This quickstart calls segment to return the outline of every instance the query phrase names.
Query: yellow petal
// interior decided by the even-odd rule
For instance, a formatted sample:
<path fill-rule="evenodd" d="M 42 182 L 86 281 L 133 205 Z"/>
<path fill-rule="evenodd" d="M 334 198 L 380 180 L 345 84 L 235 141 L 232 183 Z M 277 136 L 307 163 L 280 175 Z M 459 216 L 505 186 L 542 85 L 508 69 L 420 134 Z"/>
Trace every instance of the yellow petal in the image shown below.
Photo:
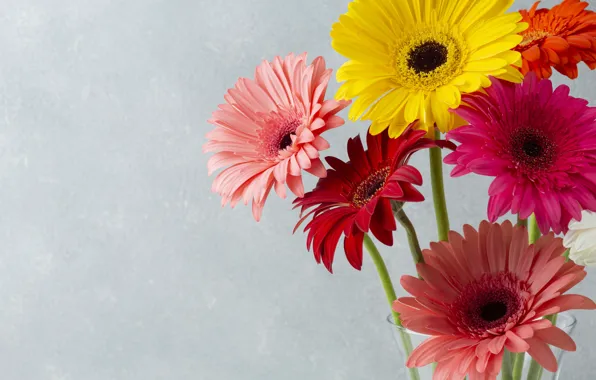
<path fill-rule="evenodd" d="M 457 87 L 453 85 L 450 84 L 440 87 L 436 90 L 436 95 L 439 101 L 441 101 L 447 105 L 452 108 L 456 108 L 460 105 L 461 101 L 461 94 Z"/>
<path fill-rule="evenodd" d="M 474 61 L 470 62 L 465 65 L 464 71 L 472 71 L 483 72 L 501 69 L 502 68 L 508 65 L 507 61 L 503 59 L 497 58 L 489 58 L 484 60 Z"/>
<path fill-rule="evenodd" d="M 484 20 L 496 17 L 502 15 L 512 4 L 514 0 L 489 0 L 475 1 L 471 3 L 465 4 L 467 2 L 459 0 L 458 3 L 465 3 L 461 5 L 468 8 L 464 16 L 459 21 L 460 26 L 464 31 Z"/>
<path fill-rule="evenodd" d="M 389 123 L 386 121 L 373 121 L 371 125 L 369 130 L 371 135 L 377 135 L 387 129 Z"/>
<path fill-rule="evenodd" d="M 514 51 L 508 50 L 510 51 L 505 51 L 495 56 L 495 58 L 500 58 L 505 60 L 510 64 L 516 66 L 521 66 L 521 53 Z M 519 62 L 520 64 L 518 65 L 515 64 Z"/>
<path fill-rule="evenodd" d="M 420 111 L 420 115 L 419 120 L 421 125 L 424 126 L 422 129 L 427 129 L 426 127 L 430 124 L 431 126 L 434 122 L 433 121 L 431 110 L 430 99 L 430 95 L 426 95 L 424 93 L 421 99 Z"/>
<path fill-rule="evenodd" d="M 364 116 L 366 119 L 375 120 L 389 120 L 403 107 L 408 95 L 408 92 L 402 88 L 397 88 L 388 93 L 381 98 L 379 100 Z"/>
<path fill-rule="evenodd" d="M 517 28 L 517 24 L 512 22 L 506 22 L 502 21 L 503 16 L 493 19 L 478 27 L 469 29 L 468 33 L 466 37 L 469 45 L 472 49 L 481 47 L 482 46 L 514 33 Z"/>
<path fill-rule="evenodd" d="M 396 138 L 400 136 L 403 132 L 409 125 L 409 124 L 402 121 L 398 121 L 397 119 L 393 119 L 389 127 L 388 133 L 390 138 Z"/>
<path fill-rule="evenodd" d="M 504 80 L 515 83 L 520 83 L 523 81 L 524 77 L 522 73 L 518 70 L 512 66 L 509 66 L 505 67 L 506 72 L 503 74 L 498 75 L 497 77 Z"/>
<path fill-rule="evenodd" d="M 523 39 L 523 37 L 519 35 L 509 35 L 495 42 L 486 45 L 474 52 L 469 56 L 469 61 L 479 60 L 492 57 L 500 53 L 507 51 L 517 46 Z"/>
<path fill-rule="evenodd" d="M 336 77 L 337 81 L 340 82 L 357 79 L 367 78 L 371 79 L 382 78 L 390 78 L 394 75 L 387 66 L 364 63 L 351 60 L 345 63 L 337 70 Z"/>
<path fill-rule="evenodd" d="M 456 86 L 463 92 L 468 93 L 476 91 L 480 88 L 482 84 L 482 80 L 481 78 L 486 76 L 479 73 L 473 72 L 464 73 L 453 80 L 452 84 Z"/>
<path fill-rule="evenodd" d="M 414 94 L 410 94 L 405 109 L 405 119 L 407 123 L 411 123 L 419 118 L 419 112 L 421 101 L 422 93 L 419 92 Z"/>
<path fill-rule="evenodd" d="M 376 101 L 384 94 L 392 88 L 393 84 L 388 81 L 383 81 L 379 82 L 375 82 L 370 86 L 364 89 L 360 95 L 357 99 L 351 106 L 349 114 L 349 118 L 352 120 L 356 120 Z"/>
<path fill-rule="evenodd" d="M 436 124 L 439 129 L 443 132 L 448 131 L 450 127 L 450 122 L 451 116 L 447 105 L 438 99 L 435 93 L 431 93 L 430 96 L 432 114 Z"/>

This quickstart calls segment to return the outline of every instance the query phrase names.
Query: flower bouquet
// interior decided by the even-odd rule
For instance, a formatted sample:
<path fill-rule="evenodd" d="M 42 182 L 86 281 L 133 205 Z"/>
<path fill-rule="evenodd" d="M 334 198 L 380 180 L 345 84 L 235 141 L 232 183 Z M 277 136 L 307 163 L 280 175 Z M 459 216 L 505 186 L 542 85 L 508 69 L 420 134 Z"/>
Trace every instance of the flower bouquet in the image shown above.
<path fill-rule="evenodd" d="M 204 151 L 213 153 L 208 164 L 209 174 L 221 169 L 212 186 L 222 197 L 222 204 L 251 203 L 254 220 L 259 221 L 271 190 L 284 199 L 288 190 L 296 196 L 297 221 L 294 232 L 304 229 L 307 248 L 330 273 L 341 237 L 347 262 L 360 271 L 366 249 L 377 269 L 392 312 L 392 320 L 409 369 L 404 376 L 414 380 L 429 372 L 433 379 L 542 379 L 545 373 L 558 371 L 557 358 L 551 349 L 575 351 L 575 343 L 557 323 L 569 309 L 596 309 L 596 304 L 587 297 L 567 293 L 587 275 L 583 265 L 596 264 L 596 109 L 582 99 L 572 97 L 567 86 L 554 87 L 549 79 L 553 69 L 574 80 L 581 62 L 596 69 L 596 16 L 582 0 L 566 0 L 551 9 L 538 9 L 538 2 L 529 10 L 510 12 L 513 0 L 354 0 L 331 29 L 332 47 L 349 60 L 336 73 L 341 86 L 333 99 L 325 96 L 332 73 L 321 56 L 308 63 L 306 54 L 276 57 L 257 66 L 253 79 L 241 78 L 224 97 L 225 101 L 208 121 L 216 127 L 208 133 Z M 452 178 L 474 173 L 495 178 L 488 189 L 487 220 L 477 225 L 466 225 L 450 230 L 443 181 L 443 163 L 452 166 Z M 411 155 L 428 150 L 438 239 L 422 251 L 414 225 L 408 217 L 408 203 L 425 201 L 418 188 L 424 181 L 418 169 L 408 163 Z M 412 296 L 397 299 L 391 277 L 373 240 L 391 247 L 398 224 L 406 231 L 417 274 L 402 276 L 399 284 Z M 320 154 L 330 146 L 324 133 L 345 123 L 338 113 L 349 107 L 349 119 L 370 121 L 367 134 L 348 139 L 347 161 Z M 301 178 L 304 171 L 320 178 L 314 189 L 306 191 Z M 517 223 L 496 221 L 509 213 Z M 412 336 L 422 336 L 422 342 L 414 348 Z"/>

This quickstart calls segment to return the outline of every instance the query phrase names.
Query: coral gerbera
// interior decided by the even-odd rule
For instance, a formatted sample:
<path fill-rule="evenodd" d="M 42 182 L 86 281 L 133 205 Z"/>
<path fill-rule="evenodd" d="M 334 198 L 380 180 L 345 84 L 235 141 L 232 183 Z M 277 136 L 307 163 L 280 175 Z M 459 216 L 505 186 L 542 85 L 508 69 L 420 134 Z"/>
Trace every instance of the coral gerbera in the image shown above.
<path fill-rule="evenodd" d="M 307 56 L 290 54 L 284 59 L 278 56 L 271 62 L 265 61 L 257 67 L 254 80 L 241 78 L 225 96 L 226 103 L 221 105 L 209 121 L 217 127 L 206 135 L 209 140 L 204 146 L 204 152 L 217 152 L 209 159 L 208 168 L 210 175 L 219 168 L 226 167 L 215 179 L 212 189 L 222 196 L 222 204 L 230 203 L 233 208 L 241 198 L 246 205 L 251 199 L 253 215 L 256 220 L 260 219 L 264 204 L 272 187 L 281 198 L 286 198 L 286 185 L 297 196 L 303 196 L 304 192 L 301 174 L 303 170 L 319 177 L 326 176 L 326 170 L 319 157 L 319 151 L 327 149 L 330 144 L 320 135 L 325 131 L 342 125 L 345 121 L 336 114 L 350 104 L 346 101 L 325 100 L 325 94 L 332 70 L 326 69 L 323 57 L 316 58 L 309 66 L 306 62 Z"/>
<path fill-rule="evenodd" d="M 577 78 L 578 72 L 577 63 L 584 61 L 590 69 L 596 68 L 596 13 L 585 9 L 589 3 L 579 0 L 565 0 L 560 4 L 550 9 L 537 9 L 540 2 L 536 2 L 530 10 L 522 10 L 523 21 L 527 22 L 530 26 L 522 34 L 523 40 L 515 50 L 521 52 L 523 58 L 522 71 L 524 75 L 532 71 L 540 78 L 549 78 L 552 73 L 551 67 L 572 79 Z"/>
<path fill-rule="evenodd" d="M 582 209 L 596 211 L 596 108 L 588 106 L 588 101 L 569 96 L 569 87 L 563 85 L 554 90 L 549 79 L 538 81 L 534 73 L 529 73 L 522 84 L 515 85 L 492 78 L 492 86 L 481 92 L 464 96 L 462 100 L 464 104 L 456 112 L 471 124 L 448 133 L 447 138 L 461 142 L 456 151 L 445 157 L 445 163 L 456 164 L 451 176 L 459 176 L 472 172 L 477 174 L 496 177 L 489 188 L 488 216 L 491 222 L 510 211 L 525 219 L 534 213 L 541 231 L 546 234 L 551 228 L 556 233 L 565 232 L 571 219 L 580 219 Z"/>
<path fill-rule="evenodd" d="M 519 33 L 527 27 L 518 12 L 504 14 L 514 0 L 355 0 L 349 6 L 349 10 L 333 26 L 331 34 L 334 49 L 349 59 L 338 71 L 337 79 L 344 82 L 335 97 L 339 99 L 357 99 L 351 108 L 349 116 L 353 120 L 361 118 L 372 121 L 371 133 L 376 134 L 387 128 L 391 137 L 399 136 L 414 120 L 420 120 L 418 128 L 428 131 L 433 130 L 435 124 L 443 133 L 458 125 L 459 121 L 448 109 L 459 107 L 462 93 L 472 92 L 490 85 L 489 75 L 520 83 L 523 75 L 511 65 L 521 65 L 521 55 L 511 50 L 523 40 Z"/>
<path fill-rule="evenodd" d="M 386 132 L 376 135 L 367 134 L 368 150 L 365 151 L 360 137 L 351 138 L 348 142 L 347 148 L 350 161 L 344 162 L 334 157 L 325 157 L 331 167 L 326 178 L 320 179 L 314 190 L 295 200 L 295 206 L 301 208 L 301 214 L 312 208 L 297 224 L 295 230 L 310 216 L 315 215 L 303 230 L 308 231 L 307 242 L 308 250 L 312 246 L 317 263 L 322 262 L 331 273 L 335 250 L 341 235 L 345 234 L 344 247 L 348 261 L 356 269 L 361 269 L 363 256 L 362 251 L 364 234 L 370 231 L 378 240 L 387 245 L 393 245 L 393 232 L 397 227 L 392 213 L 391 200 L 402 202 L 419 202 L 424 200 L 423 196 L 413 185 L 422 185 L 422 176 L 417 169 L 407 164 L 411 154 L 421 149 L 442 145 L 445 141 L 435 141 L 425 138 L 425 132 L 409 128 L 398 139 L 390 139 Z"/>
<path fill-rule="evenodd" d="M 572 309 L 596 309 L 596 304 L 585 296 L 565 293 L 587 276 L 584 267 L 565 260 L 562 240 L 551 233 L 538 239 L 534 245 L 528 244 L 528 234 L 525 227 L 515 227 L 508 221 L 502 224 L 481 223 L 478 231 L 468 225 L 464 226 L 464 236 L 452 231 L 448 242 L 432 243 L 429 249 L 423 251 L 425 263 L 416 265 L 423 280 L 410 276 L 402 276 L 401 285 L 414 297 L 403 297 L 394 302 L 393 309 L 400 314 L 403 325 L 408 329 L 431 336 L 413 351 L 407 362 L 407 367 L 418 367 L 438 362 L 433 379 L 462 380 L 467 374 L 472 379 L 495 379 L 501 367 L 504 349 L 514 353 L 527 352 L 544 368 L 555 372 L 558 364 L 548 344 L 571 352 L 575 350 L 575 343 L 567 334 L 542 317 Z"/>

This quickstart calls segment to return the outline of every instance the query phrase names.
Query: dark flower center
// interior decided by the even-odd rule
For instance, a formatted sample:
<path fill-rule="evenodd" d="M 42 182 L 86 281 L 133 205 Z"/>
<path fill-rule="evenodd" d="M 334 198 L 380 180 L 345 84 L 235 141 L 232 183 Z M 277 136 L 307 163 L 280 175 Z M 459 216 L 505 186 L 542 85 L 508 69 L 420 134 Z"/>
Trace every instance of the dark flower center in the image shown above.
<path fill-rule="evenodd" d="M 533 170 L 546 170 L 550 168 L 555 161 L 556 151 L 556 144 L 540 130 L 536 130 L 527 128 L 520 128 L 511 135 L 511 153 L 515 161 L 520 165 L 526 169 Z"/>
<path fill-rule="evenodd" d="M 296 134 L 292 133 L 286 133 L 281 139 L 279 143 L 279 149 L 280 151 L 283 150 L 292 145 L 292 136 Z"/>
<path fill-rule="evenodd" d="M 352 204 L 357 207 L 362 207 L 372 199 L 385 185 L 386 180 L 390 172 L 390 167 L 386 167 L 376 171 L 371 174 L 363 181 L 358 185 L 352 194 Z"/>
<path fill-rule="evenodd" d="M 456 301 L 450 307 L 451 320 L 456 324 L 461 331 L 467 331 L 471 336 L 482 337 L 497 333 L 502 333 L 510 323 L 516 323 L 525 314 L 525 305 L 529 294 L 527 290 L 528 286 L 525 282 L 520 282 L 514 274 L 505 272 L 494 274 L 487 274 L 477 281 L 467 284 Z"/>
<path fill-rule="evenodd" d="M 500 319 L 507 314 L 507 305 L 500 301 L 495 302 L 490 302 L 480 308 L 480 315 L 484 320 L 488 322 L 492 322 Z"/>
<path fill-rule="evenodd" d="M 428 73 L 433 71 L 447 62 L 448 52 L 447 47 L 435 41 L 428 41 L 415 47 L 409 52 L 408 62 L 408 66 L 418 74 L 423 73 Z"/>

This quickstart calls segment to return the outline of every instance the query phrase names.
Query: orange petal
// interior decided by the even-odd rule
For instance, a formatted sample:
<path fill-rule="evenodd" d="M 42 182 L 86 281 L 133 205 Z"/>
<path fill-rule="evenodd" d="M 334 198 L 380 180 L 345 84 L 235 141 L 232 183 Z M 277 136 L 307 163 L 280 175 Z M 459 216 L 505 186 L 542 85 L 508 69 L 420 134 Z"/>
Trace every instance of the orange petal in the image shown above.
<path fill-rule="evenodd" d="M 539 60 L 541 55 L 540 49 L 536 44 L 529 49 L 523 52 L 522 54 L 525 59 L 530 62 L 534 62 Z"/>
<path fill-rule="evenodd" d="M 579 35 L 572 35 L 567 37 L 567 40 L 572 46 L 584 49 L 588 49 L 591 47 L 591 43 L 589 39 L 583 36 Z"/>
<path fill-rule="evenodd" d="M 556 52 L 565 52 L 569 47 L 569 46 L 568 42 L 564 39 L 560 37 L 556 36 L 552 36 L 547 38 L 543 44 L 543 47 L 546 47 L 551 49 L 555 51 Z"/>

